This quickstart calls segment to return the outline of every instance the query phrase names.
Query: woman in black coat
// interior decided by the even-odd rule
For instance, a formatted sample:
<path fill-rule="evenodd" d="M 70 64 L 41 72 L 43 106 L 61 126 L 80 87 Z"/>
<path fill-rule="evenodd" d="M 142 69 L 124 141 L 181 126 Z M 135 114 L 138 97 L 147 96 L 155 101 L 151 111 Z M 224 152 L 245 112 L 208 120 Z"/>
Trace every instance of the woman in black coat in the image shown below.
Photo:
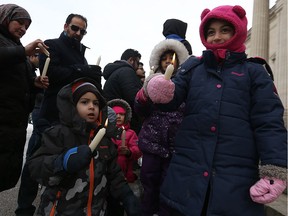
<path fill-rule="evenodd" d="M 1 77 L 0 82 L 0 98 L 1 102 L 0 109 L 0 170 L 1 174 L 0 183 L 0 192 L 11 188 L 15 186 L 21 173 L 23 157 L 23 152 L 26 139 L 26 131 L 28 120 L 28 116 L 32 109 L 34 104 L 34 95 L 37 91 L 37 87 L 46 88 L 48 85 L 48 77 L 37 77 L 30 64 L 27 57 L 39 52 L 38 45 L 40 42 L 45 47 L 44 43 L 40 39 L 36 40 L 24 47 L 19 40 L 26 32 L 31 23 L 31 18 L 26 10 L 14 4 L 5 4 L 0 6 L 0 73 Z"/>

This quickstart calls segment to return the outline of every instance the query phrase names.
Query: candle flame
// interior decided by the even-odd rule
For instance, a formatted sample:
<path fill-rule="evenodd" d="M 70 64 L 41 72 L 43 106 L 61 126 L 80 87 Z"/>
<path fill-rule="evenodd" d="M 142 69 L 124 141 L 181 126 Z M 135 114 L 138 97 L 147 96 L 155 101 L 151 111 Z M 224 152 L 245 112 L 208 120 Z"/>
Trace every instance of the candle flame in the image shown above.
<path fill-rule="evenodd" d="M 105 129 L 108 125 L 108 118 L 107 118 L 104 125 Z"/>
<path fill-rule="evenodd" d="M 176 56 L 176 52 L 175 54 L 174 52 L 171 64 L 174 65 L 175 60 Z"/>

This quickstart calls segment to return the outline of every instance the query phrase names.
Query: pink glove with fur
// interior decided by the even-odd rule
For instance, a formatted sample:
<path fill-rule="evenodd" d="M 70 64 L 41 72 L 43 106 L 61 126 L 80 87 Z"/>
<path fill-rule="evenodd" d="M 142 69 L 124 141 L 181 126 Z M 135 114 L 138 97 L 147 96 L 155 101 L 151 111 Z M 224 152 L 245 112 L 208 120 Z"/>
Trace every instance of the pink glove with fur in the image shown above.
<path fill-rule="evenodd" d="M 261 204 L 265 204 L 270 203 L 274 201 L 282 194 L 286 187 L 286 182 L 279 179 L 264 177 L 254 184 L 250 189 L 250 196 L 253 201 Z"/>
<path fill-rule="evenodd" d="M 149 96 L 150 99 L 155 103 L 160 103 L 164 104 L 170 102 L 173 98 L 174 97 L 175 85 L 171 80 L 167 80 L 165 79 L 163 74 L 153 77 L 148 83 L 147 86 L 147 92 Z"/>

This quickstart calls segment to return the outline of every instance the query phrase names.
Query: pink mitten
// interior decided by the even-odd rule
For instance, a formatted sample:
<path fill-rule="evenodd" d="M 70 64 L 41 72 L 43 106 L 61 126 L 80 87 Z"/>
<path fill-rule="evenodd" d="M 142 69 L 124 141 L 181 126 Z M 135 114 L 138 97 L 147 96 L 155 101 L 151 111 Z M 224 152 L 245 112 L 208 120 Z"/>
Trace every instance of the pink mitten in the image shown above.
<path fill-rule="evenodd" d="M 265 204 L 270 203 L 276 200 L 282 193 L 285 190 L 286 186 L 286 182 L 279 179 L 264 177 L 254 184 L 250 189 L 250 196 L 253 201 L 258 203 Z"/>
<path fill-rule="evenodd" d="M 170 102 L 173 98 L 174 97 L 175 85 L 171 80 L 167 80 L 165 79 L 163 74 L 162 74 L 152 78 L 148 83 L 147 86 L 147 92 L 151 100 L 155 103 L 160 103 L 164 104 Z"/>

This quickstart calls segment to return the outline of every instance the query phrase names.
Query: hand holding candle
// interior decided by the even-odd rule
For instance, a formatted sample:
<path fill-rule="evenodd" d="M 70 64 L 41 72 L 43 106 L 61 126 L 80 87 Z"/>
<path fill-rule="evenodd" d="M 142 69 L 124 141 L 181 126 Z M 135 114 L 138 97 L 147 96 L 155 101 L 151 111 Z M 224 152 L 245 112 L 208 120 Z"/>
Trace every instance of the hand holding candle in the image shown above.
<path fill-rule="evenodd" d="M 121 142 L 122 140 L 121 145 L 122 147 L 125 146 L 126 140 L 126 129 L 125 131 L 124 127 L 122 127 L 123 129 L 121 138 Z"/>
<path fill-rule="evenodd" d="M 101 128 L 96 135 L 92 141 L 89 146 L 92 152 L 94 151 L 104 136 L 106 132 L 106 128 L 108 124 L 108 119 L 106 119 L 105 123 L 104 128 Z"/>
<path fill-rule="evenodd" d="M 164 76 L 164 77 L 166 80 L 170 80 L 171 77 L 174 71 L 174 66 L 173 65 L 175 61 L 175 54 L 174 52 L 173 57 L 171 64 L 169 65 L 168 66 L 166 69 Z"/>
<path fill-rule="evenodd" d="M 97 60 L 96 65 L 98 65 L 99 67 L 101 59 L 101 55 L 100 55 Z"/>

